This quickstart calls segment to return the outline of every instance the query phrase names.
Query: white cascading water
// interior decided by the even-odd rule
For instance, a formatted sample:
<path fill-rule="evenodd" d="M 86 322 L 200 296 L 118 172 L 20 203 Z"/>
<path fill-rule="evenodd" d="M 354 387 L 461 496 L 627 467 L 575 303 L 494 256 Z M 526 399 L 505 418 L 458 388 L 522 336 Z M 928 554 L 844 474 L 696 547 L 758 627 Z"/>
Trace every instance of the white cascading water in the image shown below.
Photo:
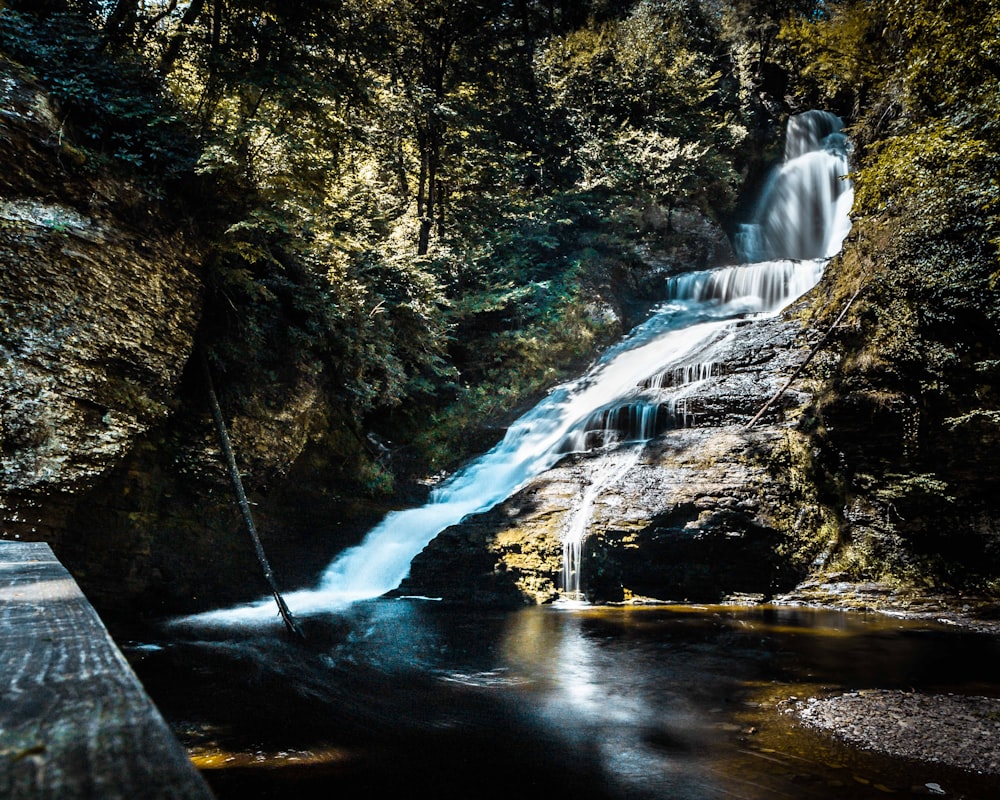
<path fill-rule="evenodd" d="M 666 301 L 651 317 L 610 350 L 583 376 L 556 388 L 509 428 L 502 441 L 436 487 L 425 506 L 390 513 L 359 544 L 344 551 L 327 567 L 318 586 L 284 595 L 293 614 L 321 613 L 392 591 L 406 578 L 412 559 L 441 531 L 473 513 L 489 510 L 568 453 L 624 442 L 642 443 L 668 428 L 685 424 L 683 399 L 686 392 L 715 373 L 715 354 L 737 331 L 737 320 L 776 314 L 819 282 L 826 259 L 837 253 L 850 228 L 849 213 L 854 194 L 848 181 L 848 146 L 838 118 L 825 112 L 808 112 L 789 121 L 785 160 L 765 191 L 761 211 L 740 238 L 743 251 L 757 262 L 674 276 L 668 283 Z M 568 566 L 566 592 L 579 594 L 577 560 L 591 509 L 598 493 L 619 481 L 639 457 L 640 447 L 625 451 L 585 494 L 566 538 L 577 562 Z M 271 619 L 277 614 L 270 598 L 255 603 L 188 617 L 186 621 L 220 623 Z"/>
<path fill-rule="evenodd" d="M 788 122 L 783 162 L 772 172 L 763 192 L 754 219 L 737 235 L 735 244 L 744 261 L 762 261 L 781 258 L 801 259 L 830 258 L 837 253 L 850 228 L 849 213 L 854 194 L 843 177 L 849 171 L 848 160 L 853 147 L 842 131 L 842 121 L 833 114 L 813 110 L 792 117 Z"/>
<path fill-rule="evenodd" d="M 584 490 L 580 503 L 575 509 L 569 526 L 563 538 L 563 602 L 574 603 L 585 602 L 581 579 L 581 570 L 583 547 L 594 505 L 598 497 L 603 491 L 619 482 L 637 465 L 642 453 L 642 444 L 636 444 L 616 451 L 613 457 L 609 457 L 601 470 Z"/>

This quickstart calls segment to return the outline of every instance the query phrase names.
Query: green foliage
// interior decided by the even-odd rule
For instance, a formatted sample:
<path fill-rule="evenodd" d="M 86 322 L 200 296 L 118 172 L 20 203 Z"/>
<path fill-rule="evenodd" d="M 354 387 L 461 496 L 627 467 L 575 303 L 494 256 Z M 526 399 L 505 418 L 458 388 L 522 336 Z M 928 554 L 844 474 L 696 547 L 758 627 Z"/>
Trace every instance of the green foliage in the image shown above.
<path fill-rule="evenodd" d="M 904 502 L 911 506 L 922 503 L 937 504 L 941 502 L 952 503 L 956 500 L 949 492 L 951 487 L 935 473 L 923 473 L 917 474 L 910 473 L 906 474 L 886 474 L 880 486 L 873 495 L 883 502 L 891 504 Z"/>
<path fill-rule="evenodd" d="M 167 96 L 142 62 L 133 58 L 111 58 L 100 46 L 100 39 L 92 14 L 61 11 L 41 18 L 32 13 L 35 9 L 31 3 L 12 2 L 0 9 L 0 50 L 34 71 L 60 103 L 64 133 L 86 148 L 87 157 L 99 163 L 114 162 L 146 177 L 149 191 L 160 192 L 155 186 L 188 172 L 196 155 L 193 139 L 176 106 Z"/>
<path fill-rule="evenodd" d="M 601 202 L 592 196 L 569 193 L 552 196 L 529 207 L 520 206 L 492 219 L 493 229 L 474 246 L 452 256 L 446 270 L 451 278 L 446 316 L 451 329 L 450 358 L 459 371 L 449 402 L 434 413 L 433 425 L 418 432 L 417 442 L 433 468 L 454 466 L 456 460 L 472 454 L 475 445 L 465 433 L 471 428 L 487 426 L 538 396 L 621 332 L 617 318 L 602 308 L 589 287 L 607 279 L 609 272 L 620 265 L 627 244 L 594 207 Z"/>
<path fill-rule="evenodd" d="M 877 89 L 886 78 L 885 60 L 880 56 L 888 48 L 891 52 L 893 41 L 885 38 L 885 19 L 879 3 L 859 2 L 825 4 L 824 12 L 820 15 L 787 17 L 777 39 L 793 50 L 795 61 L 795 79 L 803 92 L 812 95 L 812 103 L 841 105 L 848 103 L 855 112 L 872 101 Z"/>
<path fill-rule="evenodd" d="M 537 68 L 554 110 L 572 133 L 571 158 L 577 169 L 581 188 L 641 196 L 669 207 L 689 204 L 719 215 L 729 210 L 734 199 L 736 178 L 731 165 L 732 152 L 746 133 L 739 126 L 718 123 L 728 101 L 721 87 L 721 74 L 714 69 L 714 55 L 702 37 L 701 19 L 679 14 L 671 3 L 639 2 L 626 17 L 553 38 L 536 58 Z"/>
<path fill-rule="evenodd" d="M 885 4 L 886 21 L 890 31 L 899 38 L 905 58 L 899 67 L 907 110 L 914 115 L 937 115 L 962 108 L 988 126 L 995 129 L 1000 102 L 995 90 L 1000 73 L 1000 60 L 996 51 L 996 43 L 1000 37 L 1000 8 L 987 0 L 943 0 L 908 3 L 893 0 Z"/>
<path fill-rule="evenodd" d="M 983 130 L 962 127 L 949 120 L 934 120 L 910 132 L 891 136 L 873 145 L 867 163 L 856 175 L 858 184 L 857 201 L 863 207 L 873 209 L 889 204 L 909 207 L 933 227 L 927 233 L 937 233 L 961 220 L 986 214 L 992 217 L 987 224 L 996 226 L 1000 187 L 992 176 L 1000 174 L 1000 154 L 993 143 L 983 138 Z"/>
<path fill-rule="evenodd" d="M 977 0 L 972 2 L 925 0 L 905 3 L 895 0 L 873 2 L 848 1 L 824 4 L 824 13 L 810 18 L 792 18 L 784 27 L 780 38 L 797 54 L 801 92 L 820 98 L 853 97 L 857 123 L 854 137 L 864 144 L 887 133 L 910 133 L 911 125 L 939 122 L 980 133 L 987 141 L 1000 116 L 1000 100 L 996 91 L 1000 67 L 994 45 L 1000 35 L 1000 12 L 993 3 Z"/>

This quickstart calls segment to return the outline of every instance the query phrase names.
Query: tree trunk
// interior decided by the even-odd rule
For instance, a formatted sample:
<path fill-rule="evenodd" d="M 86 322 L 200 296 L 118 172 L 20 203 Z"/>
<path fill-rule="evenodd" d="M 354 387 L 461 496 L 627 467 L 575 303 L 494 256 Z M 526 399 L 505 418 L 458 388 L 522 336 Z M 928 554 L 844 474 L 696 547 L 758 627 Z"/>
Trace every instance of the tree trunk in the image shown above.
<path fill-rule="evenodd" d="M 205 7 L 205 0 L 192 0 L 182 18 L 178 29 L 169 42 L 162 56 L 158 66 L 159 72 L 163 74 L 170 72 L 179 54 L 187 35 L 188 30 L 197 20 Z"/>
<path fill-rule="evenodd" d="M 166 18 L 176 10 L 178 0 L 169 0 L 169 2 L 155 15 L 145 21 L 139 33 L 137 45 L 140 48 L 152 31 Z"/>
<path fill-rule="evenodd" d="M 222 413 L 215 391 L 208 360 L 203 351 L 200 353 L 209 400 L 222 452 L 237 501 L 265 578 L 276 602 L 283 621 L 288 631 L 303 639 L 304 635 L 292 615 L 278 589 L 274 575 L 257 532 L 235 459 Z"/>
<path fill-rule="evenodd" d="M 418 255 L 426 255 L 429 249 L 429 239 L 433 224 L 437 199 L 437 158 L 434 127 L 436 121 L 432 119 L 429 123 L 428 142 L 424 156 L 426 166 L 421 168 L 421 176 L 426 178 L 421 183 L 423 194 L 422 202 L 418 202 L 418 211 L 420 218 L 420 225 L 418 241 Z"/>
<path fill-rule="evenodd" d="M 430 225 L 428 221 L 428 208 L 430 191 L 428 187 L 429 177 L 429 142 L 430 132 L 428 128 L 418 131 L 418 145 L 421 156 L 417 190 L 417 216 L 420 222 L 418 237 L 417 254 L 422 256 L 426 254 L 429 246 L 429 239 Z"/>
<path fill-rule="evenodd" d="M 138 10 L 139 0 L 118 0 L 113 10 L 109 15 L 104 26 L 102 47 L 106 46 L 119 47 L 129 36 L 134 36 L 138 21 Z"/>

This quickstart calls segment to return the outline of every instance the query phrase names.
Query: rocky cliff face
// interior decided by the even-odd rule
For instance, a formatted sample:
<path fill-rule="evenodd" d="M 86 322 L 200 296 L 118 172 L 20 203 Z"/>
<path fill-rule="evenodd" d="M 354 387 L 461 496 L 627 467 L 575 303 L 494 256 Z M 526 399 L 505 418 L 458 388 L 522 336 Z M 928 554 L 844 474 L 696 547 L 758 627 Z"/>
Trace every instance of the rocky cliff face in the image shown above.
<path fill-rule="evenodd" d="M 82 155 L 66 143 L 57 109 L 37 84 L 10 63 L 0 62 L 0 244 L 0 487 L 1 537 L 47 540 L 93 598 L 128 603 L 144 593 L 160 591 L 184 571 L 164 569 L 164 563 L 179 564 L 199 551 L 183 549 L 184 540 L 167 540 L 140 491 L 158 480 L 154 471 L 124 467 L 130 458 L 164 448 L 163 430 L 183 404 L 181 387 L 202 313 L 201 254 L 196 243 L 166 220 L 160 219 L 138 189 L 109 170 L 84 170 Z M 108 492 L 109 479 L 118 469 L 125 478 Z M 205 535 L 206 551 L 218 536 Z M 175 590 L 191 593 L 183 580 Z"/>
<path fill-rule="evenodd" d="M 64 137 L 59 111 L 38 84 L 14 64 L 0 60 L 0 285 L 0 538 L 48 540 L 91 598 L 103 608 L 137 604 L 149 608 L 197 605 L 200 597 L 246 597 L 263 589 L 263 582 L 233 503 L 211 424 L 201 374 L 189 368 L 204 310 L 202 272 L 205 245 L 176 218 L 162 218 L 142 191 L 108 167 L 93 169 Z M 323 398 L 315 385 L 284 387 L 278 404 L 246 402 L 247 411 L 229 416 L 233 441 L 258 490 L 284 475 L 323 420 Z"/>
<path fill-rule="evenodd" d="M 768 596 L 792 588 L 833 545 L 837 529 L 807 478 L 812 461 L 807 438 L 794 427 L 808 395 L 805 378 L 783 393 L 753 428 L 747 425 L 805 359 L 814 334 L 790 317 L 748 323 L 720 357 L 713 375 L 688 396 L 684 426 L 670 430 L 643 447 L 634 466 L 619 470 L 633 444 L 569 456 L 497 507 L 444 531 L 415 559 L 400 592 L 474 602 L 509 603 L 546 603 L 561 597 L 564 535 L 574 523 L 589 486 L 601 486 L 591 507 L 581 569 L 582 590 L 590 601 L 617 601 L 647 598 L 712 602 L 734 594 Z"/>
<path fill-rule="evenodd" d="M 9 64 L 0 63 L 0 157 L 5 165 L 0 180 L 0 382 L 0 463 L 4 475 L 2 503 L 5 537 L 31 535 L 51 522 L 35 510 L 47 496 L 89 485 L 132 446 L 137 437 L 166 418 L 176 397 L 182 372 L 191 352 L 201 304 L 201 284 L 196 272 L 199 255 L 183 235 L 162 229 L 155 219 L 128 219 L 123 209 L 133 190 L 125 181 L 92 178 L 76 171 L 75 152 L 63 143 L 60 120 L 44 92 Z"/>
<path fill-rule="evenodd" d="M 200 373 L 189 368 L 204 310 L 202 272 L 205 246 L 196 234 L 185 232 L 182 218 L 163 218 L 143 191 L 107 166 L 96 168 L 65 137 L 59 110 L 33 78 L 11 62 L 0 62 L 0 319 L 0 538 L 48 541 L 94 602 L 104 608 L 197 605 L 202 597 L 247 597 L 264 586 L 222 468 Z M 322 420 L 323 399 L 315 386 L 301 385 L 282 392 L 281 402 L 230 416 L 231 437 L 258 490 L 288 470 Z"/>
<path fill-rule="evenodd" d="M 9 490 L 36 492 L 47 486 L 85 483 L 101 473 L 143 432 L 166 416 L 192 345 L 199 304 L 199 285 L 180 243 L 150 238 L 98 217 L 83 218 L 70 206 L 34 198 L 0 199 L 0 245 L 4 267 L 0 280 L 0 311 L 3 321 L 0 380 L 7 389 L 2 399 L 2 467 Z"/>
<path fill-rule="evenodd" d="M 811 309 L 813 317 L 831 319 L 854 292 L 861 292 L 829 346 L 832 368 L 809 409 L 821 470 L 842 520 L 841 543 L 831 565 L 839 580 L 880 581 L 925 592 L 996 596 L 1000 571 L 1000 430 L 996 423 L 996 381 L 991 379 L 1000 347 L 997 325 L 985 321 L 996 305 L 995 292 L 982 277 L 996 269 L 996 251 L 986 249 L 984 231 L 971 229 L 957 238 L 950 227 L 941 232 L 909 218 L 926 210 L 918 206 L 855 219 L 855 242 L 832 266 Z"/>

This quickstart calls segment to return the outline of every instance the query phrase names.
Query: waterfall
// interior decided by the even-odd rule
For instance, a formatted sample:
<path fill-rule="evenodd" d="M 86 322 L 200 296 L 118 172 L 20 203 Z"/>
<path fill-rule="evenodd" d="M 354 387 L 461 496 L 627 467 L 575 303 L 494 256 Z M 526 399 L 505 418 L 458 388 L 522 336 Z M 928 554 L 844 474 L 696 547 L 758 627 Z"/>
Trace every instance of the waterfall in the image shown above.
<path fill-rule="evenodd" d="M 828 259 L 838 252 L 850 226 L 848 214 L 853 200 L 852 184 L 846 179 L 852 147 L 849 139 L 843 134 L 841 118 L 827 112 L 814 110 L 792 117 L 787 124 L 784 160 L 772 172 L 765 186 L 752 221 L 737 234 L 735 243 L 742 258 L 750 262 L 779 258 L 804 259 Z"/>
<path fill-rule="evenodd" d="M 663 367 L 628 390 L 625 384 L 620 385 L 609 402 L 598 407 L 569 431 L 561 446 L 561 453 L 582 451 L 619 442 L 646 441 L 670 428 L 688 427 L 692 421 L 684 398 L 710 377 L 719 373 L 720 365 L 713 360 L 713 352 L 723 348 L 733 331 L 731 324 L 724 324 L 720 335 L 711 343 L 707 342 L 689 356 L 678 353 L 675 358 L 664 357 Z M 823 262 L 819 260 L 804 262 L 781 260 L 688 273 L 669 279 L 666 293 L 669 300 L 646 325 L 657 331 L 686 324 L 668 313 L 670 307 L 698 309 L 703 313 L 714 312 L 729 320 L 755 314 L 772 315 L 816 285 L 822 274 Z M 638 369 L 649 369 L 649 362 L 643 362 Z"/>
<path fill-rule="evenodd" d="M 580 502 L 575 510 L 569 527 L 563 539 L 563 588 L 564 600 L 571 603 L 585 601 L 581 580 L 581 570 L 583 546 L 594 505 L 599 495 L 625 477 L 638 462 L 642 452 L 641 444 L 623 450 L 619 458 L 609 458 L 596 477 L 585 489 Z"/>
<path fill-rule="evenodd" d="M 755 262 L 676 276 L 666 286 L 664 303 L 621 342 L 607 351 L 585 375 L 557 387 L 511 426 L 501 442 L 441 483 L 423 506 L 389 513 L 361 542 L 338 555 L 326 569 L 317 587 L 284 595 L 295 614 L 321 613 L 394 590 L 408 574 L 410 562 L 439 532 L 467 516 L 493 507 L 569 453 L 622 442 L 644 442 L 671 426 L 687 425 L 684 395 L 718 371 L 716 354 L 737 331 L 737 321 L 776 314 L 819 282 L 826 258 L 835 253 L 849 230 L 850 184 L 846 181 L 848 145 L 840 132 L 840 119 L 824 112 L 809 112 L 789 122 L 786 147 L 787 159 L 771 180 L 743 243 L 754 242 Z M 583 541 L 591 509 L 601 490 L 622 477 L 621 469 L 612 469 L 586 490 L 568 538 Z M 202 614 L 190 619 L 219 622 L 272 618 L 275 612 L 270 598 L 251 605 Z M 570 591 L 579 575 L 575 565 L 570 565 L 567 586 Z"/>

